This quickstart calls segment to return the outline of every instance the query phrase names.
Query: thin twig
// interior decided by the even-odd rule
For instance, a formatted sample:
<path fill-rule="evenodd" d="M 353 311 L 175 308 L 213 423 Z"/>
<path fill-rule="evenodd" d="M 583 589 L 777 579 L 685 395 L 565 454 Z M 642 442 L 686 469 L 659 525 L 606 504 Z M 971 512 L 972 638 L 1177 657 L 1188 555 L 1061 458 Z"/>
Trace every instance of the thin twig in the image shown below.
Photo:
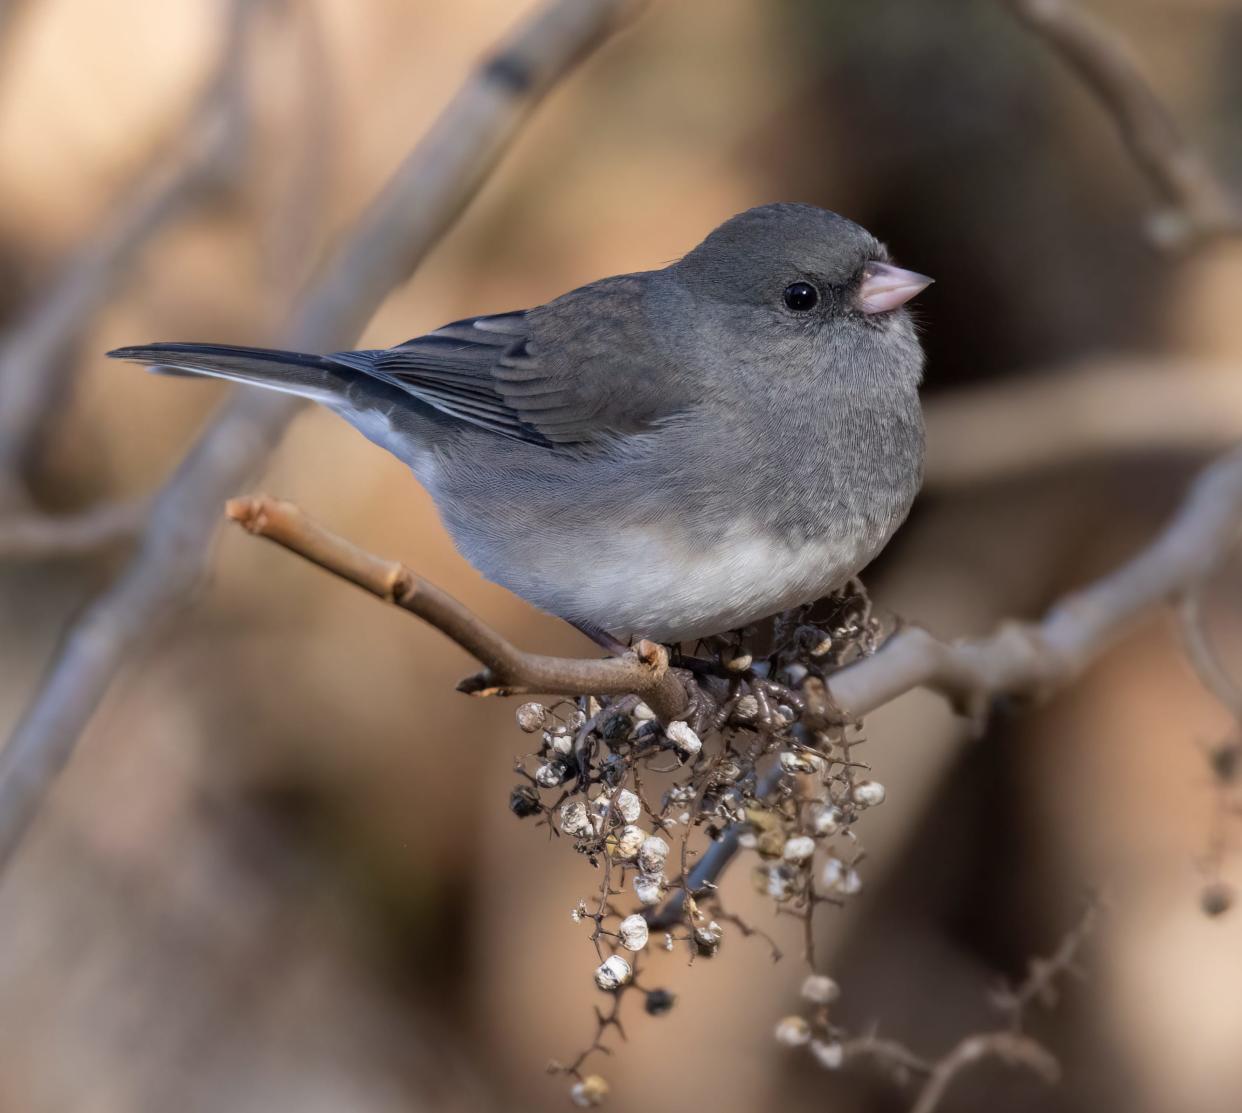
<path fill-rule="evenodd" d="M 1186 358 L 1093 360 L 972 386 L 926 400 L 927 453 L 924 490 L 951 490 L 974 484 L 997 485 L 1055 469 L 1067 474 L 1099 460 L 1115 461 L 1128 455 L 1148 457 L 1178 456 L 1206 460 L 1242 441 L 1242 380 L 1235 362 L 1205 363 Z"/>
<path fill-rule="evenodd" d="M 465 606 L 400 563 L 377 558 L 307 518 L 294 504 L 260 496 L 230 500 L 226 514 L 253 534 L 272 541 L 434 626 L 484 665 L 486 672 L 460 686 L 471 694 L 639 695 L 666 722 L 676 717 L 686 707 L 686 691 L 669 668 L 665 647 L 641 640 L 626 656 L 600 659 L 560 658 L 519 651 Z"/>
<path fill-rule="evenodd" d="M 633 5 L 629 0 L 549 0 L 478 67 L 364 215 L 299 307 L 280 340 L 283 346 L 311 351 L 336 350 L 351 344 L 388 291 L 412 272 L 485 181 L 538 101 L 589 51 L 609 36 Z M 0 757 L 0 869 L 7 863 L 113 679 L 132 650 L 162 618 L 183 604 L 204 570 L 221 505 L 267 460 L 299 406 L 284 395 L 239 391 L 199 439 L 157 497 L 139 552 L 119 580 L 90 606 L 68 634 L 39 691 Z"/>
<path fill-rule="evenodd" d="M 1050 955 L 1031 958 L 1028 963 L 1026 978 L 1014 988 L 1004 987 L 993 994 L 994 1004 L 1008 1017 L 1011 1031 L 1019 1033 L 1026 1021 L 1026 1014 L 1033 1003 L 1049 1008 L 1056 1004 L 1058 994 L 1057 983 L 1068 976 L 1082 974 L 1077 964 L 1080 952 L 1095 930 L 1103 904 L 1101 896 L 1093 895 L 1086 903 L 1078 923 L 1065 933 L 1055 949 Z"/>
<path fill-rule="evenodd" d="M 233 181 L 248 127 L 247 99 L 243 89 L 247 41 L 260 0 L 233 0 L 215 71 L 187 115 L 170 133 L 182 138 L 172 155 L 162 142 L 122 192 L 115 210 L 64 264 L 48 289 L 19 316 L 19 322 L 0 343 L 0 472 L 14 477 L 28 462 L 73 366 L 72 353 L 92 317 L 116 294 L 120 281 L 136 256 L 151 240 L 212 188 Z"/>
<path fill-rule="evenodd" d="M 1186 139 L 1165 105 L 1148 84 L 1123 37 L 1072 0 L 1005 0 L 1017 19 L 1042 39 L 1072 68 L 1112 117 L 1128 153 L 1166 207 L 1151 223 L 1152 236 L 1161 246 L 1184 247 L 1242 233 L 1242 207 L 1196 149 Z"/>
<path fill-rule="evenodd" d="M 936 1063 L 911 1109 L 911 1113 L 931 1113 L 939 1107 L 950 1086 L 966 1069 L 987 1058 L 996 1058 L 1009 1066 L 1024 1066 L 1050 1085 L 1059 1079 L 1059 1064 L 1049 1052 L 1030 1037 L 1006 1031 L 967 1035 L 954 1049 Z"/>

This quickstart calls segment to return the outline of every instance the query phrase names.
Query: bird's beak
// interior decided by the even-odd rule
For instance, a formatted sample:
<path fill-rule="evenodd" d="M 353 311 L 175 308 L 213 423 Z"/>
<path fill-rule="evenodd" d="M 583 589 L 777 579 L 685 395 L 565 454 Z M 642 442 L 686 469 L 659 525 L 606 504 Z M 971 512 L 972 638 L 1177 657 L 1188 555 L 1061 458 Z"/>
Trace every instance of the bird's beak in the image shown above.
<path fill-rule="evenodd" d="M 934 280 L 926 276 L 874 260 L 865 266 L 862 280 L 855 297 L 855 305 L 858 310 L 867 315 L 889 311 L 900 307 L 930 285 Z"/>

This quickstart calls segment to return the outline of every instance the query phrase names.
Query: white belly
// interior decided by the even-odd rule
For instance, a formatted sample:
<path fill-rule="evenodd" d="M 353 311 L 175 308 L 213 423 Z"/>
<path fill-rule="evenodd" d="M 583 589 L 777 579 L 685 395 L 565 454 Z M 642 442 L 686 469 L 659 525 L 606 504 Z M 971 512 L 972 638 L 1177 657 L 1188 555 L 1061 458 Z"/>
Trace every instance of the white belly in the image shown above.
<path fill-rule="evenodd" d="M 556 614 L 606 630 L 620 638 L 639 636 L 670 643 L 728 631 L 824 595 L 843 584 L 876 554 L 886 537 L 835 537 L 794 544 L 740 528 L 709 549 L 692 549 L 683 538 L 657 526 L 631 528 L 602 540 L 592 551 L 599 555 L 588 561 L 563 560 L 549 553 L 536 585 L 514 583 L 512 588 Z"/>

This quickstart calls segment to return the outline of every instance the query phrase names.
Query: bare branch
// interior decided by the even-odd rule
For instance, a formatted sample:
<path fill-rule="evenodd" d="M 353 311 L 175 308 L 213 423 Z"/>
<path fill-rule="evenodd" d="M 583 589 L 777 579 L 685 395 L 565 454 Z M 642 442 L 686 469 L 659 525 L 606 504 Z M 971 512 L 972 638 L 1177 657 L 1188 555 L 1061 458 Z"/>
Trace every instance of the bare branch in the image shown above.
<path fill-rule="evenodd" d="M 1046 42 L 1085 83 L 1113 119 L 1128 153 L 1167 208 L 1152 221 L 1152 237 L 1163 246 L 1193 246 L 1214 238 L 1242 233 L 1242 211 L 1236 198 L 1183 135 L 1168 110 L 1144 78 L 1125 41 L 1115 31 L 1080 7 L 1076 0 L 1006 0 L 1017 19 Z"/>
<path fill-rule="evenodd" d="M 214 187 L 229 181 L 241 153 L 248 122 L 244 90 L 245 44 L 260 0 L 234 0 L 215 71 L 189 113 L 170 133 L 185 138 L 173 155 L 162 142 L 132 182 L 123 189 L 116 210 L 103 220 L 97 232 L 64 264 L 58 276 L 34 304 L 23 311 L 15 328 L 0 343 L 0 472 L 13 477 L 25 465 L 72 368 L 72 351 L 95 313 L 115 294 L 119 281 L 138 253 L 162 230 Z"/>
<path fill-rule="evenodd" d="M 281 339 L 284 346 L 313 351 L 348 347 L 391 287 L 407 276 L 478 190 L 538 101 L 580 58 L 609 35 L 634 5 L 626 0 L 549 0 L 478 68 L 366 212 L 302 304 Z M 36 698 L 0 756 L 0 868 L 6 863 L 127 655 L 161 617 L 183 603 L 204 568 L 221 506 L 267 459 L 300 406 L 283 395 L 239 391 L 200 438 L 159 495 L 137 556 L 118 582 L 91 605 L 69 633 Z"/>
<path fill-rule="evenodd" d="M 918 686 L 940 691 L 961 709 L 978 711 L 989 700 L 1004 695 L 1033 697 L 1072 680 L 1097 656 L 1112 645 L 1130 623 L 1155 606 L 1172 601 L 1209 573 L 1236 539 L 1242 517 L 1242 449 L 1235 449 L 1200 473 L 1179 511 L 1151 546 L 1116 571 L 1056 604 L 1039 624 L 1010 624 L 991 636 L 946 643 L 915 627 L 897 633 L 874 655 L 842 669 L 830 678 L 829 694 L 849 718 L 858 718 Z"/>
<path fill-rule="evenodd" d="M 1056 1004 L 1058 993 L 1057 983 L 1068 976 L 1081 973 L 1077 966 L 1079 953 L 1096 928 L 1103 901 L 1097 894 L 1087 901 L 1078 923 L 1065 934 L 1051 955 L 1033 958 L 1028 963 L 1027 976 L 1018 986 L 1001 990 L 994 994 L 994 1004 L 1009 1017 L 1011 1030 L 1018 1033 L 1024 1025 L 1027 1012 L 1032 1004 L 1039 1004 L 1049 1008 Z"/>
<path fill-rule="evenodd" d="M 999 483 L 1052 468 L 1069 469 L 1091 460 L 1114 459 L 1122 454 L 1192 454 L 1206 459 L 1242 441 L 1242 379 L 1235 366 L 1181 359 L 1098 361 L 962 389 L 928 400 L 925 409 L 928 447 L 924 489 L 950 489 L 980 482 Z"/>
<path fill-rule="evenodd" d="M 998 1059 L 1007 1065 L 1025 1067 L 1049 1084 L 1056 1083 L 1060 1073 L 1057 1061 L 1046 1049 L 1029 1037 L 1014 1032 L 998 1031 L 967 1036 L 948 1054 L 936 1063 L 910 1113 L 931 1113 L 938 1108 L 952 1083 L 968 1068 L 987 1058 Z"/>
<path fill-rule="evenodd" d="M 686 707 L 686 691 L 669 668 L 667 650 L 644 640 L 623 657 L 599 659 L 560 658 L 522 652 L 514 647 L 465 606 L 400 563 L 379 559 L 307 518 L 294 504 L 260 496 L 230 500 L 227 515 L 252 533 L 272 541 L 434 626 L 485 666 L 485 683 L 466 682 L 469 694 L 639 695 L 667 723 Z"/>
<path fill-rule="evenodd" d="M 149 503 L 145 498 L 105 503 L 80 512 L 60 515 L 51 515 L 34 512 L 18 512 L 7 517 L 0 517 L 0 558 L 33 559 L 54 556 L 69 556 L 92 552 L 101 548 L 134 538 L 138 535 L 149 509 Z"/>

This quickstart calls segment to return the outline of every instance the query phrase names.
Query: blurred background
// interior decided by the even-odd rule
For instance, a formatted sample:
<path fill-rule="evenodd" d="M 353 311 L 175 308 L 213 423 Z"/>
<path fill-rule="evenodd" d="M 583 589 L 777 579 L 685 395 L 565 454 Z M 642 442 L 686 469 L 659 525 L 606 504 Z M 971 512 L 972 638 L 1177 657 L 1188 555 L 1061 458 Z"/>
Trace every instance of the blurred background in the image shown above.
<path fill-rule="evenodd" d="M 506 704 L 466 700 L 452 687 L 473 665 L 432 631 L 272 547 L 225 530 L 207 583 L 171 627 L 156 629 L 112 690 L 0 890 L 0 1111 L 534 1110 L 565 1104 L 566 1081 L 542 1073 L 549 1058 L 570 1059 L 593 1035 L 593 952 L 568 911 L 598 883 L 588 863 L 507 811 L 513 757 L 529 748 Z M 1151 199 L 1095 100 L 992 0 L 655 0 L 643 17 L 555 90 L 466 215 L 372 321 L 360 346 L 384 346 L 468 314 L 524 307 L 602 275 L 663 265 L 733 212 L 771 200 L 804 200 L 851 215 L 888 242 L 897 261 L 938 278 L 921 304 L 933 438 L 927 494 L 867 580 L 879 607 L 947 636 L 986 632 L 1006 616 L 1027 617 L 1142 546 L 1224 434 L 1133 443 L 990 473 L 986 463 L 1013 438 L 1054 442 L 1061 427 L 1148 413 L 1171 395 L 1218 412 L 1242 358 L 1242 251 L 1224 246 L 1180 259 L 1155 251 L 1143 234 Z M 991 1019 L 987 989 L 1056 946 L 1089 889 L 1107 883 L 1112 902 L 1061 1001 L 1034 1026 L 1065 1069 L 1058 1088 L 991 1065 L 962 1079 L 943 1109 L 1232 1113 L 1242 1105 L 1242 920 L 1205 917 L 1198 903 L 1216 800 L 1202 750 L 1229 735 L 1231 717 L 1202 690 L 1162 617 L 1135 631 L 1081 682 L 1035 712 L 997 718 L 978 739 L 936 697 L 914 693 L 872 717 L 866 755 L 889 800 L 864 818 L 864 892 L 819 922 L 850 1026 L 878 1028 L 932 1058 Z M 371 196 L 517 12 L 502 0 L 288 0 L 265 5 L 246 70 L 252 130 L 193 199 L 108 280 L 106 298 L 58 361 L 57 400 L 22 468 L 42 507 L 67 511 L 155 490 L 224 397 L 218 384 L 155 378 L 102 357 L 111 346 L 160 339 L 268 342 L 328 243 Z M 0 1 L 0 313 L 11 331 L 28 318 L 58 274 L 177 146 L 225 35 L 224 0 Z M 627 1016 L 629 1041 L 601 1061 L 616 1109 L 903 1111 L 913 1096 L 874 1071 L 828 1073 L 771 1039 L 802 979 L 796 924 L 774 920 L 740 868 L 725 883 L 734 908 L 781 939 L 789 957 L 774 966 L 762 941 L 733 937 L 710 963 L 664 955 L 647 976 L 679 994 L 669 1017 Z M 282 495 L 373 552 L 406 560 L 527 648 L 587 654 L 579 635 L 483 581 L 453 552 L 428 499 L 401 466 L 325 411 L 302 414 L 256 487 Z M 1131 39 L 1146 74 L 1214 164 L 1242 186 L 1242 9 L 1229 0 L 1102 0 L 1091 5 Z M 75 614 L 125 564 L 126 543 L 79 555 L 0 558 L 0 730 L 15 724 Z M 999 398 L 1066 381 L 1103 385 L 1051 410 L 1018 404 L 938 440 L 936 420 L 974 390 Z M 1211 596 L 1212 633 L 1242 670 L 1241 566 Z M 1226 430 L 1242 430 L 1242 411 L 1217 413 Z"/>

